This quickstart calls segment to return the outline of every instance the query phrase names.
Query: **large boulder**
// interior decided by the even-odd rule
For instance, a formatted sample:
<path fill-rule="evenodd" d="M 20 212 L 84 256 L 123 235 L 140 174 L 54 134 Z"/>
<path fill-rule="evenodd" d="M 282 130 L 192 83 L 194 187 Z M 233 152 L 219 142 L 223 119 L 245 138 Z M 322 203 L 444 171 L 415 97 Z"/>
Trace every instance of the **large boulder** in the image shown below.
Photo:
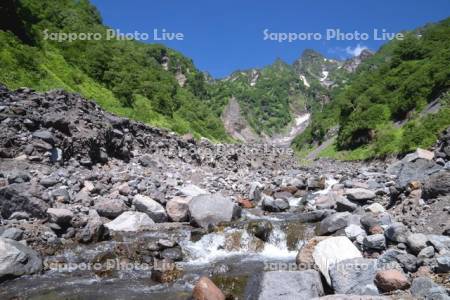
<path fill-rule="evenodd" d="M 189 202 L 190 202 L 192 198 L 190 197 L 182 197 L 176 196 L 167 202 L 166 206 L 166 210 L 167 214 L 172 221 L 177 222 L 183 222 L 188 220 L 189 218 Z"/>
<path fill-rule="evenodd" d="M 374 199 L 376 196 L 375 192 L 367 189 L 361 188 L 351 188 L 345 190 L 345 194 L 347 198 L 353 201 L 361 202 Z"/>
<path fill-rule="evenodd" d="M 30 186 L 26 184 L 13 184 L 5 187 L 0 188 L 0 216 L 7 219 L 15 212 L 20 211 L 28 213 L 32 217 L 42 218 L 46 217 L 46 211 L 49 205 L 42 200 L 37 198 L 30 195 Z"/>
<path fill-rule="evenodd" d="M 144 195 L 136 194 L 133 199 L 133 203 L 137 211 L 139 211 L 147 214 L 150 218 L 156 222 L 163 222 L 167 221 L 167 214 L 165 209 L 161 204 L 149 197 Z"/>
<path fill-rule="evenodd" d="M 6 278 L 15 277 L 32 274 L 42 271 L 42 261 L 37 252 L 28 247 L 21 243 L 13 240 L 4 238 L 0 238 L 0 281 Z"/>
<path fill-rule="evenodd" d="M 119 231 L 134 232 L 147 229 L 153 227 L 155 223 L 148 215 L 144 213 L 131 211 L 128 211 L 123 213 L 112 221 L 104 224 L 110 231 Z"/>
<path fill-rule="evenodd" d="M 200 195 L 192 198 L 189 204 L 189 213 L 192 221 L 200 227 L 207 228 L 211 225 L 216 225 L 222 222 L 228 222 L 235 218 L 240 216 L 240 208 L 228 197 L 223 196 L 220 192 L 215 194 L 207 195 Z"/>
<path fill-rule="evenodd" d="M 259 300 L 296 299 L 302 300 L 303 299 L 310 299 L 324 295 L 323 286 L 318 272 L 314 270 L 307 270 L 305 271 L 278 271 L 266 272 L 262 275 L 262 279 L 260 285 L 260 293 L 257 299 Z"/>
<path fill-rule="evenodd" d="M 101 198 L 96 202 L 94 207 L 100 216 L 112 219 L 116 218 L 124 212 L 128 210 L 128 208 L 124 201 L 118 198 Z"/>
<path fill-rule="evenodd" d="M 335 293 L 340 294 L 372 295 L 378 295 L 378 291 L 374 283 L 375 276 L 377 271 L 377 261 L 374 259 L 355 258 L 351 259 L 347 259 L 339 262 L 331 266 L 329 272 L 333 288 Z"/>
<path fill-rule="evenodd" d="M 361 253 L 353 244 L 347 237 L 340 236 L 338 237 L 331 237 L 320 242 L 316 246 L 313 252 L 313 256 L 315 264 L 319 267 L 319 269 L 327 281 L 330 286 L 331 284 L 331 279 L 329 273 L 329 268 L 334 264 L 336 264 L 347 259 L 360 258 L 362 257 Z"/>
<path fill-rule="evenodd" d="M 405 187 L 412 181 L 418 181 L 422 182 L 426 180 L 430 175 L 440 170 L 442 168 L 432 160 L 422 158 L 418 158 L 411 160 L 406 157 L 398 162 L 392 165 L 387 169 L 388 173 L 392 174 L 397 176 L 397 181 L 401 187 Z"/>
<path fill-rule="evenodd" d="M 333 233 L 340 229 L 344 228 L 348 225 L 350 217 L 351 217 L 351 213 L 347 212 L 339 212 L 341 213 L 336 213 L 329 216 L 322 220 L 319 225 L 318 230 L 318 235 L 325 235 Z"/>
<path fill-rule="evenodd" d="M 222 292 L 209 278 L 205 277 L 201 277 L 200 279 L 195 286 L 193 290 L 193 297 L 192 295 L 193 300 L 225 300 L 225 296 Z"/>
<path fill-rule="evenodd" d="M 450 194 L 450 170 L 443 170 L 431 175 L 425 182 L 423 190 L 423 194 L 424 199 L 434 198 L 441 195 L 446 195 Z"/>

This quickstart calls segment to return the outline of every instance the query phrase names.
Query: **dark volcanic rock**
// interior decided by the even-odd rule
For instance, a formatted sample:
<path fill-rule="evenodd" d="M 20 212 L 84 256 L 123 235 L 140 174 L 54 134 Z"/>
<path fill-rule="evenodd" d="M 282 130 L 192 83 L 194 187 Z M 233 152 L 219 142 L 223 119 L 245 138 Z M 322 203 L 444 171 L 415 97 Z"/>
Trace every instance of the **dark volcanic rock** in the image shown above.
<path fill-rule="evenodd" d="M 24 184 L 13 184 L 0 189 L 0 213 L 2 217 L 6 219 L 10 217 L 14 212 L 21 211 L 28 213 L 30 216 L 35 217 L 42 218 L 46 216 L 45 212 L 48 208 L 48 204 L 41 200 L 29 194 L 29 187 Z"/>

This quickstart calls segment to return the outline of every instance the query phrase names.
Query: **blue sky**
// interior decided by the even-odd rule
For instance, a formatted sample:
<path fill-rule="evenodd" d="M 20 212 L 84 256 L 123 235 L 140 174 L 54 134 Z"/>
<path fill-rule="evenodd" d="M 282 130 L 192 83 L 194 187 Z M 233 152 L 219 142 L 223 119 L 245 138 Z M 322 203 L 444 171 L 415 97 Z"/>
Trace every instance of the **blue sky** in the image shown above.
<path fill-rule="evenodd" d="M 366 47 L 375 50 L 386 41 L 374 41 L 374 29 L 397 32 L 418 27 L 430 22 L 438 21 L 450 16 L 450 0 L 384 0 L 372 1 L 350 0 L 343 1 L 329 0 L 278 0 L 274 1 L 254 0 L 131 0 L 125 1 L 91 0 L 100 10 L 105 24 L 122 32 L 133 32 L 150 33 L 150 39 L 146 42 L 152 42 L 154 28 L 160 32 L 164 29 L 169 32 L 181 32 L 184 36 L 183 41 L 164 41 L 163 44 L 180 51 L 192 59 L 199 69 L 210 72 L 214 77 L 223 77 L 236 70 L 264 66 L 272 63 L 277 57 L 291 63 L 300 56 L 304 49 L 311 48 L 331 58 L 341 59 L 349 56 L 360 48 Z M 271 33 L 319 33 L 323 36 L 319 40 L 283 42 L 264 40 L 264 29 Z M 356 31 L 369 34 L 369 40 L 351 40 L 339 41 L 335 39 L 326 40 L 327 29 L 340 29 L 341 33 L 352 33 Z"/>

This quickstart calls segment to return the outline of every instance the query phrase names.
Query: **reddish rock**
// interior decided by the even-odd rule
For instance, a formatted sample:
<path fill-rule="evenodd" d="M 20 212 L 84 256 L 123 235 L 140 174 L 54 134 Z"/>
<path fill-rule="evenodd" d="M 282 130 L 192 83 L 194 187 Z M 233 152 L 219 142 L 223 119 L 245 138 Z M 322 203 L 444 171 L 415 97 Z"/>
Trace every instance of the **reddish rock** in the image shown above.
<path fill-rule="evenodd" d="M 322 241 L 328 238 L 328 236 L 319 236 L 311 239 L 301 248 L 297 255 L 296 260 L 297 265 L 299 265 L 300 270 L 314 268 L 315 265 L 313 256 L 312 255 L 317 244 Z"/>
<path fill-rule="evenodd" d="M 411 275 L 414 277 L 432 277 L 432 271 L 430 267 L 428 266 L 420 266 L 418 270 L 414 273 Z"/>
<path fill-rule="evenodd" d="M 225 300 L 225 297 L 221 290 L 208 278 L 206 277 L 201 277 L 199 281 L 197 283 L 193 290 L 193 299 L 196 300 Z"/>
<path fill-rule="evenodd" d="M 280 188 L 280 192 L 287 192 L 291 194 L 295 194 L 298 190 L 298 188 L 294 186 L 285 186 L 287 187 L 282 187 Z"/>
<path fill-rule="evenodd" d="M 376 275 L 375 279 L 375 283 L 379 290 L 383 292 L 391 292 L 397 290 L 403 290 L 409 288 L 410 284 L 408 280 L 404 274 L 400 271 L 395 269 L 385 270 L 379 271 Z"/>
<path fill-rule="evenodd" d="M 378 234 L 384 234 L 384 231 L 382 227 L 378 225 L 374 225 L 376 226 L 373 226 L 369 228 L 369 232 L 371 235 Z"/>
<path fill-rule="evenodd" d="M 238 201 L 239 206 L 240 206 L 247 209 L 254 208 L 255 206 L 254 204 L 250 199 L 246 198 L 239 198 Z"/>

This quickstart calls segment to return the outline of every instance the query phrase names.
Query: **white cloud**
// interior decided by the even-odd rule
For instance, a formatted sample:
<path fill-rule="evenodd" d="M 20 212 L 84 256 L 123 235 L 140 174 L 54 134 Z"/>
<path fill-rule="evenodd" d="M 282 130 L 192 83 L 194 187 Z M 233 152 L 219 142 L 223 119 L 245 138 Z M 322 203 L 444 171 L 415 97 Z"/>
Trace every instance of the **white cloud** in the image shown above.
<path fill-rule="evenodd" d="M 368 47 L 358 44 L 357 46 L 353 48 L 349 46 L 345 48 L 345 52 L 350 55 L 355 56 L 357 56 L 361 54 L 361 52 L 368 49 Z"/>

